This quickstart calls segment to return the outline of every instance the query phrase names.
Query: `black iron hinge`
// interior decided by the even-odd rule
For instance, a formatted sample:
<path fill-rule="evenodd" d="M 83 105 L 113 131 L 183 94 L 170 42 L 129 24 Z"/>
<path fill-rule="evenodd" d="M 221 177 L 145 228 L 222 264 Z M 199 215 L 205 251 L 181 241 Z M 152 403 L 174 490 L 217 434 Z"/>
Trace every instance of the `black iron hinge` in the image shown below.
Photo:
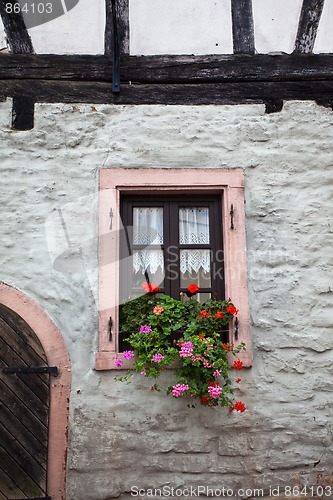
<path fill-rule="evenodd" d="M 235 335 L 234 333 L 235 340 L 238 340 L 238 336 L 239 322 L 238 318 L 236 316 L 235 323 Z"/>
<path fill-rule="evenodd" d="M 54 376 L 58 376 L 58 368 L 56 367 L 51 367 L 47 366 L 49 367 L 6 367 L 3 369 L 3 373 L 10 374 L 27 374 L 38 373 L 42 374 L 45 373 L 50 374 Z"/>
<path fill-rule="evenodd" d="M 113 321 L 111 316 L 109 319 L 108 325 L 108 329 L 109 341 L 112 341 L 112 331 Z"/>
<path fill-rule="evenodd" d="M 20 499 L 14 499 L 17 500 L 51 500 L 53 499 L 49 496 L 45 497 L 37 497 Z"/>
<path fill-rule="evenodd" d="M 230 227 L 233 231 L 234 229 L 234 213 L 235 213 L 234 209 L 234 205 L 232 204 L 231 203 L 230 214 Z"/>

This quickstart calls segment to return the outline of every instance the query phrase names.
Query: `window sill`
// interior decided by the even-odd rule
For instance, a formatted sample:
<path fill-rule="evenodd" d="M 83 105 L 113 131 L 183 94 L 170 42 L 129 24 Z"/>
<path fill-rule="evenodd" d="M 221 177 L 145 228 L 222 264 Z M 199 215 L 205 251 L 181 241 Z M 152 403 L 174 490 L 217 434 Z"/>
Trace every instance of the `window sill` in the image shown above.
<path fill-rule="evenodd" d="M 96 353 L 96 359 L 95 370 L 99 371 L 112 370 L 129 370 L 133 368 L 134 359 L 127 360 L 123 358 L 122 354 L 114 351 L 100 351 Z M 244 368 L 252 368 L 252 359 L 251 350 L 248 351 L 240 352 L 236 357 L 241 360 Z M 115 357 L 117 356 L 123 362 L 122 367 L 116 366 L 116 362 Z M 230 360 L 231 365 L 235 358 L 232 356 Z M 234 342 L 237 344 L 237 341 Z"/>
<path fill-rule="evenodd" d="M 110 370 L 127 370 L 133 368 L 133 363 L 134 363 L 133 359 L 127 360 L 123 358 L 121 353 L 106 351 L 96 352 L 96 361 L 95 368 L 97 371 Z M 120 358 L 123 364 L 121 367 L 116 366 L 115 359 L 116 354 Z"/>

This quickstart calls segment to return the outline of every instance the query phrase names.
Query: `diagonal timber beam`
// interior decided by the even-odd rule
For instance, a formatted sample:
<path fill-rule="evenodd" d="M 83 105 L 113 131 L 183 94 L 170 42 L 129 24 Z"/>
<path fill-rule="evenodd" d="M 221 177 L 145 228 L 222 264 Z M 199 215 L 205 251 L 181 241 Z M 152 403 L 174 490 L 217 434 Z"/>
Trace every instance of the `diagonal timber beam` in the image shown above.
<path fill-rule="evenodd" d="M 303 2 L 299 22 L 294 51 L 296 53 L 312 53 L 316 38 L 319 24 L 325 0 L 303 0 Z"/>

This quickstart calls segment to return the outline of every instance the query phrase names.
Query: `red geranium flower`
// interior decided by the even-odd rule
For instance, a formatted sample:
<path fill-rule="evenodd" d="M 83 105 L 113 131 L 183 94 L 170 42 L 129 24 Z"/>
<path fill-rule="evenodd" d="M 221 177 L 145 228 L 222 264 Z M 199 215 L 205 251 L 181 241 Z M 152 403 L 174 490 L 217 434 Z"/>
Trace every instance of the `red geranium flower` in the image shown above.
<path fill-rule="evenodd" d="M 208 318 L 210 317 L 209 313 L 205 310 L 204 310 L 199 313 L 199 317 L 204 317 Z"/>
<path fill-rule="evenodd" d="M 143 282 L 142 285 L 143 290 L 144 288 L 145 293 L 156 293 L 160 291 L 160 289 L 156 284 L 152 283 Z"/>
<path fill-rule="evenodd" d="M 216 318 L 219 319 L 223 319 L 224 317 L 224 313 L 222 311 L 218 311 L 215 315 Z"/>
<path fill-rule="evenodd" d="M 199 292 L 199 287 L 195 284 L 190 284 L 187 289 L 189 293 L 186 294 L 189 295 L 190 293 L 190 296 L 194 295 Z"/>
<path fill-rule="evenodd" d="M 230 409 L 230 410 L 234 410 L 238 411 L 242 413 L 242 412 L 246 411 L 246 407 L 245 407 L 244 403 L 243 403 L 240 401 L 236 402 Z"/>
<path fill-rule="evenodd" d="M 201 398 L 201 404 L 208 404 L 209 400 L 208 396 L 203 395 Z"/>
<path fill-rule="evenodd" d="M 242 361 L 238 359 L 239 360 L 235 360 L 233 366 L 234 369 L 238 370 L 242 369 L 243 365 Z"/>
<path fill-rule="evenodd" d="M 233 315 L 238 313 L 238 311 L 235 306 L 231 305 L 227 306 L 226 310 L 231 314 L 233 314 Z"/>
<path fill-rule="evenodd" d="M 199 334 L 199 338 L 200 340 L 204 340 L 205 338 L 206 337 L 202 334 Z"/>
<path fill-rule="evenodd" d="M 228 344 L 224 343 L 223 342 L 222 346 L 225 351 L 229 351 L 229 347 Z"/>

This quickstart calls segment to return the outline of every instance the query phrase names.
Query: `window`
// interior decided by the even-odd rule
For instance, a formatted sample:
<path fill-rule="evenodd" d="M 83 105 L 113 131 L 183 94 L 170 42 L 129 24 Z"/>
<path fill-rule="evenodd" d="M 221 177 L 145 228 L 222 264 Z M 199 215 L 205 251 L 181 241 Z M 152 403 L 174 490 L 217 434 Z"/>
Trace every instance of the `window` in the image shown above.
<path fill-rule="evenodd" d="M 196 283 L 200 288 L 199 300 L 203 302 L 215 294 L 220 298 L 231 298 L 239 310 L 237 322 L 230 326 L 229 341 L 245 341 L 248 350 L 241 356 L 245 366 L 251 365 L 251 351 L 249 339 L 249 315 L 248 311 L 243 169 L 120 169 L 101 169 L 100 174 L 99 242 L 99 348 L 96 358 L 96 370 L 115 369 L 114 355 L 122 350 L 122 340 L 118 333 L 120 304 L 131 296 L 143 293 L 142 285 L 144 281 L 154 282 L 166 293 L 177 299 L 190 283 Z M 131 366 L 129 362 L 123 364 L 124 368 Z"/>
<path fill-rule="evenodd" d="M 163 196 L 156 195 L 146 196 L 124 196 L 121 201 L 121 217 L 124 227 L 123 237 L 121 243 L 121 257 L 127 255 L 131 256 L 131 268 L 132 272 L 128 272 L 128 260 L 121 258 L 120 262 L 125 261 L 121 274 L 120 286 L 121 294 L 120 298 L 121 302 L 130 296 L 142 293 L 142 281 L 148 281 L 156 283 L 162 291 L 176 299 L 180 298 L 180 292 L 184 292 L 191 283 L 195 282 L 200 288 L 199 300 L 203 302 L 214 294 L 224 299 L 223 251 L 222 240 L 222 233 L 214 231 L 214 228 L 223 226 L 220 219 L 220 201 L 218 196 L 189 196 L 184 194 L 180 196 L 167 195 Z"/>
<path fill-rule="evenodd" d="M 201 289 L 195 298 L 202 303 L 212 297 L 225 298 L 222 232 L 214 230 L 222 227 L 221 214 L 221 195 L 189 195 L 185 192 L 176 196 L 172 194 L 146 196 L 124 195 L 121 199 L 121 218 L 124 228 L 120 241 L 120 304 L 126 302 L 129 298 L 143 294 L 142 283 L 146 281 L 160 286 L 161 293 L 165 293 L 176 299 L 186 300 L 187 287 L 193 282 Z M 120 338 L 119 347 L 121 351 L 125 346 Z"/>

